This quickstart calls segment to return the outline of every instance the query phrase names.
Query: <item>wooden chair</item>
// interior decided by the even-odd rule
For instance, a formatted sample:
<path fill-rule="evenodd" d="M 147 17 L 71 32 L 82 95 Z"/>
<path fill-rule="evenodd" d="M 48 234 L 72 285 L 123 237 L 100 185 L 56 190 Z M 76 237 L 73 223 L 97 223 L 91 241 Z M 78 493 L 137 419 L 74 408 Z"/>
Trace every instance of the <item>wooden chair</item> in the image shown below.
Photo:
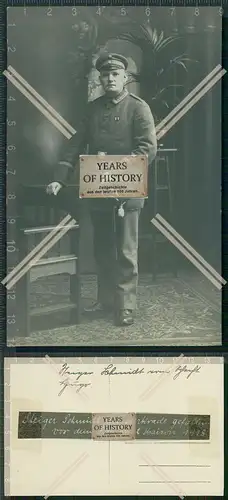
<path fill-rule="evenodd" d="M 173 153 L 177 152 L 177 149 L 166 149 L 162 148 L 158 149 L 158 153 L 154 163 L 153 195 L 153 217 L 158 213 L 163 213 L 162 205 L 164 204 L 164 197 L 162 198 L 163 193 L 166 198 L 167 215 L 169 219 L 173 219 L 174 210 L 170 166 L 170 157 L 172 157 Z M 172 244 L 170 244 L 166 237 L 153 226 L 152 229 L 152 234 L 153 238 L 152 245 L 153 279 L 156 280 L 158 269 L 157 263 L 160 252 L 159 248 L 159 244 L 168 243 L 170 250 L 170 256 L 172 253 L 172 260 L 170 264 L 172 265 L 172 273 L 176 278 L 178 274 L 177 263 L 175 255 L 175 250 Z"/>
<path fill-rule="evenodd" d="M 71 226 L 67 233 L 49 250 L 38 261 L 33 263 L 25 275 L 19 281 L 17 287 L 17 293 L 21 328 L 24 336 L 28 336 L 32 328 L 32 318 L 41 318 L 45 320 L 45 316 L 68 312 L 69 319 L 68 323 L 72 324 L 76 324 L 80 322 L 80 299 L 81 297 L 80 288 L 79 243 L 80 231 L 78 220 L 75 225 Z M 19 260 L 21 261 L 32 249 L 36 247 L 45 236 L 56 227 L 67 213 L 63 209 L 59 208 L 54 198 L 46 195 L 44 186 L 27 186 L 22 189 L 23 196 L 21 197 L 19 232 Z M 40 278 L 46 278 L 59 275 L 69 275 L 70 284 L 69 301 L 65 302 L 45 305 L 41 307 L 31 307 L 31 285 Z M 48 329 L 47 320 L 44 324 L 43 329 Z"/>

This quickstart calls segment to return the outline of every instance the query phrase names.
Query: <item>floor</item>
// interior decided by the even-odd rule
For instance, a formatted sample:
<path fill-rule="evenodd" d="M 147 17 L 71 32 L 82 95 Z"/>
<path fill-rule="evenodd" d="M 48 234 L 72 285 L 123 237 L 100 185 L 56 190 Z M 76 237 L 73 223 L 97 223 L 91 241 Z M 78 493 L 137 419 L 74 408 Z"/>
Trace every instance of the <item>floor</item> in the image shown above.
<path fill-rule="evenodd" d="M 194 270 L 190 272 L 181 272 L 177 278 L 170 276 L 160 276 L 154 282 L 151 275 L 141 275 L 139 279 L 138 296 L 138 306 L 135 324 L 130 327 L 121 328 L 113 325 L 112 316 L 103 317 L 99 315 L 83 314 L 81 324 L 68 326 L 63 324 L 65 319 L 62 314 L 55 315 L 55 323 L 51 324 L 49 318 L 45 318 L 46 325 L 36 325 L 28 337 L 23 337 L 20 331 L 15 338 L 8 338 L 8 346 L 126 346 L 197 346 L 201 345 L 214 346 L 221 344 L 221 292 L 200 273 Z M 40 305 L 55 301 L 68 301 L 68 282 L 60 277 L 48 279 L 37 281 L 32 290 L 31 299 L 32 304 Z M 85 275 L 82 281 L 82 305 L 87 304 L 96 297 L 96 277 L 92 275 Z"/>

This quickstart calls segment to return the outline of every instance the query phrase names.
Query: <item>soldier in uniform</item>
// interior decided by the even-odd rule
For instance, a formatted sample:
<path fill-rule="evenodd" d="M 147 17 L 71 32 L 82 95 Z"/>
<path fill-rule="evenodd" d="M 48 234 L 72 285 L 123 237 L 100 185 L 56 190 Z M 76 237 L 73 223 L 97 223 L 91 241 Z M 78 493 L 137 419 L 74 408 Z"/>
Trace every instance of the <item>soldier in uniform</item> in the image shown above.
<path fill-rule="evenodd" d="M 59 162 L 56 169 L 53 182 L 47 186 L 47 194 L 57 194 L 60 188 L 66 184 L 69 174 L 74 171 L 79 157 L 87 149 L 88 154 L 93 155 L 101 154 L 114 155 L 147 155 L 149 165 L 154 160 L 157 150 L 157 145 L 154 121 L 150 108 L 146 102 L 126 89 L 128 60 L 121 55 L 104 53 L 97 59 L 96 68 L 100 73 L 100 80 L 104 91 L 104 95 L 89 103 L 83 120 L 77 132 L 68 143 L 68 147 Z M 144 204 L 144 200 L 138 198 L 126 199 L 88 199 L 89 206 L 94 233 L 94 253 L 97 266 L 98 282 L 97 302 L 89 310 L 113 310 L 116 325 L 126 326 L 133 324 L 136 306 L 136 299 L 138 275 L 138 229 L 140 212 Z"/>

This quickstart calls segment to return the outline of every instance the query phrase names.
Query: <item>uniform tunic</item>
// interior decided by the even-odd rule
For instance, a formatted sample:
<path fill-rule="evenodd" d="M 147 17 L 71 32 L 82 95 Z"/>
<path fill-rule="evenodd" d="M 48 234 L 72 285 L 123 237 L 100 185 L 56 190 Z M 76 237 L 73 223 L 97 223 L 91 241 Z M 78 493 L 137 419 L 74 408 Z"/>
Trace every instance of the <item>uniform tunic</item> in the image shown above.
<path fill-rule="evenodd" d="M 157 150 L 156 134 L 153 116 L 147 103 L 125 89 L 115 98 L 111 98 L 105 95 L 89 103 L 83 120 L 79 127 L 78 131 L 70 140 L 55 171 L 54 180 L 65 185 L 77 167 L 79 155 L 85 153 L 86 147 L 89 155 L 97 155 L 99 151 L 104 152 L 108 155 L 147 155 L 149 164 L 154 160 Z M 108 305 L 113 304 L 113 299 L 117 308 L 134 310 L 136 306 L 136 291 L 138 275 L 138 225 L 140 210 L 144 204 L 144 200 L 137 198 L 126 199 L 124 206 L 125 214 L 123 218 L 115 216 L 113 225 L 113 207 L 117 202 L 112 199 L 94 199 L 86 200 L 89 204 L 94 231 L 94 249 L 98 270 L 98 299 Z"/>
<path fill-rule="evenodd" d="M 78 160 L 79 155 L 86 151 L 86 146 L 88 146 L 88 153 L 92 155 L 97 155 L 99 151 L 104 152 L 109 155 L 128 155 L 132 154 L 141 155 L 148 155 L 149 165 L 156 156 L 157 147 L 155 127 L 153 117 L 150 108 L 146 102 L 125 90 L 116 98 L 109 98 L 105 95 L 89 103 L 85 118 L 80 125 L 78 131 L 69 142 L 66 151 L 64 152 L 56 170 L 54 180 L 65 183 L 69 177 L 69 171 L 74 170 Z M 91 208 L 102 208 L 108 204 L 113 204 L 115 200 L 105 199 L 90 199 Z M 142 208 L 144 203 L 144 199 L 128 199 L 124 209 L 133 208 Z"/>

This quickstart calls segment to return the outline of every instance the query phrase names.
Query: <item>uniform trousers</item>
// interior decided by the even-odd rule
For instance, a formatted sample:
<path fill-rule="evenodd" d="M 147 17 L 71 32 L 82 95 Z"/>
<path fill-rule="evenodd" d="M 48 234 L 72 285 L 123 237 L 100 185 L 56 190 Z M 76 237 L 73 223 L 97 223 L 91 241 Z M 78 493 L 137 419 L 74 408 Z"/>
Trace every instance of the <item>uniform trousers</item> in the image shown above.
<path fill-rule="evenodd" d="M 118 309 L 125 309 L 136 310 L 136 301 L 138 278 L 138 232 L 139 220 L 141 209 L 125 209 L 124 217 L 117 216 L 117 210 L 113 205 L 112 200 L 105 200 L 105 208 L 100 209 L 92 207 L 94 200 L 89 200 L 88 208 L 90 213 L 93 229 L 93 234 L 94 254 L 97 270 L 97 300 L 105 306 L 109 306 Z M 72 215 L 77 220 L 79 220 L 81 211 L 79 200 L 75 198 L 75 188 L 69 188 L 60 190 L 58 197 L 52 197 L 53 206 L 61 207 Z"/>
<path fill-rule="evenodd" d="M 120 310 L 125 309 L 136 310 L 136 301 L 138 278 L 138 232 L 140 209 L 130 210 L 125 210 L 124 217 L 117 216 L 116 208 L 105 211 L 95 210 L 90 211 L 93 228 L 94 252 L 97 268 L 97 274 L 98 286 L 97 299 L 105 306 L 110 306 Z"/>

